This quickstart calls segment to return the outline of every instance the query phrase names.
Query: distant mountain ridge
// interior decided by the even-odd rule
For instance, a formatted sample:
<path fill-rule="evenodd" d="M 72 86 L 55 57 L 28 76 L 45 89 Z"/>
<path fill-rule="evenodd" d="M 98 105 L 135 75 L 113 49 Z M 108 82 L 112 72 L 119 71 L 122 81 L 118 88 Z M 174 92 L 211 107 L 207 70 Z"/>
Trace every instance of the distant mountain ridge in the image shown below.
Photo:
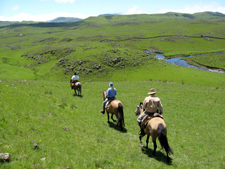
<path fill-rule="evenodd" d="M 118 15 L 122 15 L 117 13 L 113 14 L 107 13 L 109 14 L 101 14 L 97 16 L 109 16 Z"/>
<path fill-rule="evenodd" d="M 52 20 L 48 21 L 49 22 L 74 22 L 82 20 L 81 18 L 69 17 L 59 17 L 57 18 L 56 18 Z"/>
<path fill-rule="evenodd" d="M 116 13 L 115 14 L 111 14 L 105 13 L 107 14 L 101 14 L 96 17 L 89 16 L 91 17 L 85 19 L 104 17 L 107 19 L 111 19 L 116 16 L 127 16 L 131 17 L 136 16 L 147 16 L 156 18 L 160 16 L 161 18 L 164 17 L 166 17 L 163 19 L 176 19 L 180 18 L 193 19 L 203 19 L 205 20 L 214 18 L 221 19 L 219 18 L 223 19 L 225 18 L 225 14 L 218 12 L 204 11 L 206 12 L 200 12 L 192 14 L 184 13 L 173 12 L 169 12 L 161 14 L 142 14 L 124 15 Z M 44 22 L 47 23 L 60 23 L 73 22 L 77 22 L 83 20 L 85 20 L 84 19 L 73 17 L 57 17 L 57 18 Z M 23 23 L 24 24 L 35 23 L 35 21 L 21 21 L 23 22 L 17 21 L 0 21 L 0 25 L 2 26 L 4 25 L 15 24 L 19 24 Z"/>

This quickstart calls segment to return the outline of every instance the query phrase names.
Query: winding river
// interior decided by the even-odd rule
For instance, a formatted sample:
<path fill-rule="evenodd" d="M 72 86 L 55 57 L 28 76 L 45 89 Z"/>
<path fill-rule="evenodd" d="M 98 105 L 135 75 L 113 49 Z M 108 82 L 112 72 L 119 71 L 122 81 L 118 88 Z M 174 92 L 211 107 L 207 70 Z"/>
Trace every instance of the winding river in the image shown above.
<path fill-rule="evenodd" d="M 203 68 L 189 64 L 184 60 L 181 59 L 183 58 L 194 57 L 192 56 L 178 57 L 169 59 L 165 59 L 165 56 L 162 54 L 154 53 L 146 50 L 146 52 L 151 54 L 155 54 L 155 55 L 158 59 L 162 59 L 168 62 L 169 63 L 180 66 L 192 68 L 199 69 L 207 71 L 209 71 L 221 73 L 225 73 L 225 71 L 221 70 L 207 68 Z"/>

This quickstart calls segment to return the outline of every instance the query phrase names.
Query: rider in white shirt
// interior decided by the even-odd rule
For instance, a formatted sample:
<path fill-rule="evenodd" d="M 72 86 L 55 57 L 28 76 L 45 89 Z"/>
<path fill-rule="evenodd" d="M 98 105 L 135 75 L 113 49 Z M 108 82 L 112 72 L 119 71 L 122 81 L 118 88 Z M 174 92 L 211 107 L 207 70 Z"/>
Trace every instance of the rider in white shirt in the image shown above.
<path fill-rule="evenodd" d="M 79 80 L 79 76 L 75 73 L 74 74 L 71 78 L 71 80 L 77 80 L 78 81 Z"/>
<path fill-rule="evenodd" d="M 72 76 L 70 80 L 71 88 L 72 90 L 73 86 L 72 88 L 72 83 L 76 84 L 74 83 L 78 82 L 79 78 L 79 77 L 76 73 L 76 71 L 73 76 Z"/>

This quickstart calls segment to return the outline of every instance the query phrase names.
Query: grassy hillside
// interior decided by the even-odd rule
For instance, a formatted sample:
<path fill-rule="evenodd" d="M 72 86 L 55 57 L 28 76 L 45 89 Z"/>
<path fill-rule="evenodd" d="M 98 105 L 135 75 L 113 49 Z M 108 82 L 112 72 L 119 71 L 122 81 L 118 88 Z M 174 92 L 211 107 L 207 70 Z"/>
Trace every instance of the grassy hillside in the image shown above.
<path fill-rule="evenodd" d="M 225 26 L 224 15 L 217 13 L 207 12 L 190 15 L 178 13 L 171 13 L 152 15 L 107 16 L 91 17 L 78 22 L 62 23 L 17 23 L 0 26 L 0 140 L 0 153 L 10 153 L 10 162 L 0 161 L 0 168 L 10 169 L 15 168 L 21 169 L 28 168 L 127 168 L 202 168 L 207 169 L 224 167 L 224 123 L 225 75 L 221 73 L 217 73 L 171 65 L 164 61 L 156 59 L 154 55 L 147 54 L 145 50 L 163 53 L 168 57 L 225 51 L 224 42 L 225 38 L 224 31 Z M 174 151 L 171 164 L 167 162 L 165 153 L 157 142 L 158 146 L 155 158 L 151 155 L 153 148 L 152 142 L 149 143 L 149 150 L 140 147 L 138 137 L 139 128 L 134 113 L 137 104 L 145 98 L 151 87 L 156 89 L 164 107 L 164 119 L 167 125 L 169 143 Z M 100 113 L 102 106 L 102 90 L 108 89 L 108 81 L 113 81 L 118 92 L 117 99 L 121 100 L 124 106 L 125 130 L 121 133 L 114 123 L 107 123 L 107 116 Z M 196 63 L 219 68 L 224 68 L 224 54 L 210 54 L 192 58 L 192 63 Z M 82 97 L 74 96 L 74 91 L 70 89 L 69 80 L 75 71 L 79 74 L 82 85 Z M 38 149 L 33 149 L 34 144 L 38 145 Z"/>
<path fill-rule="evenodd" d="M 26 80 L 1 80 L 0 85 L 0 109 L 1 113 L 0 122 L 0 152 L 6 153 L 10 153 L 11 157 L 10 162 L 0 162 L 0 168 L 10 169 L 11 168 L 77 168 L 147 168 L 150 166 L 154 168 L 223 168 L 224 164 L 224 129 L 223 125 L 224 121 L 224 108 L 225 90 L 221 88 L 193 85 L 185 85 L 178 83 L 173 83 L 146 81 L 120 82 L 115 81 L 114 84 L 117 89 L 118 93 L 117 99 L 121 100 L 124 106 L 125 129 L 122 133 L 111 121 L 108 125 L 107 120 L 107 116 L 100 113 L 102 102 L 102 90 L 108 87 L 108 82 L 87 82 L 83 83 L 82 97 L 78 97 L 74 96 L 74 91 L 70 89 L 69 82 L 61 82 Z M 161 150 L 159 142 L 155 158 L 151 154 L 154 147 L 150 139 L 149 150 L 143 149 L 139 146 L 138 133 L 139 129 L 134 112 L 138 103 L 143 100 L 152 86 L 157 90 L 157 96 L 161 98 L 164 108 L 164 119 L 167 125 L 169 143 L 174 151 L 172 163 L 166 163 L 166 153 Z M 32 149 L 35 143 L 38 145 L 39 149 Z M 145 143 L 146 136 L 142 139 Z"/>
<path fill-rule="evenodd" d="M 78 72 L 84 80 L 108 80 L 112 78 L 117 80 L 131 80 L 135 77 L 141 80 L 157 80 L 181 82 L 192 84 L 196 84 L 193 76 L 197 77 L 200 82 L 214 86 L 224 86 L 224 80 L 219 82 L 214 80 L 215 78 L 222 79 L 223 75 L 195 70 L 190 70 L 187 68 L 182 68 L 177 71 L 177 67 L 169 65 L 162 61 L 156 61 L 152 55 L 146 55 L 145 50 L 149 50 L 164 53 L 167 57 L 174 56 L 225 51 L 224 45 L 225 35 L 223 35 L 225 24 L 223 15 L 215 13 L 204 13 L 191 15 L 176 13 L 165 13 L 167 14 L 147 15 L 134 15 L 120 16 L 122 15 L 91 17 L 78 22 L 62 23 L 19 23 L 0 27 L 1 48 L 0 57 L 0 77 L 14 79 L 37 79 L 60 80 L 68 80 L 74 72 Z M 220 63 L 213 66 L 220 68 Z M 150 71 L 151 75 L 145 72 Z"/>

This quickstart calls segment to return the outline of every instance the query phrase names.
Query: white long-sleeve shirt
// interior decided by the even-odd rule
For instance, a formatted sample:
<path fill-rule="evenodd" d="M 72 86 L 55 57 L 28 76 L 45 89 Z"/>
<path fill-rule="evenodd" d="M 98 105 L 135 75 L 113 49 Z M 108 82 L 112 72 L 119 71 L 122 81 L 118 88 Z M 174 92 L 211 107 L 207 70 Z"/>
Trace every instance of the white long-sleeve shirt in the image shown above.
<path fill-rule="evenodd" d="M 79 80 L 79 76 L 77 75 L 73 75 L 71 79 L 74 80 Z"/>

